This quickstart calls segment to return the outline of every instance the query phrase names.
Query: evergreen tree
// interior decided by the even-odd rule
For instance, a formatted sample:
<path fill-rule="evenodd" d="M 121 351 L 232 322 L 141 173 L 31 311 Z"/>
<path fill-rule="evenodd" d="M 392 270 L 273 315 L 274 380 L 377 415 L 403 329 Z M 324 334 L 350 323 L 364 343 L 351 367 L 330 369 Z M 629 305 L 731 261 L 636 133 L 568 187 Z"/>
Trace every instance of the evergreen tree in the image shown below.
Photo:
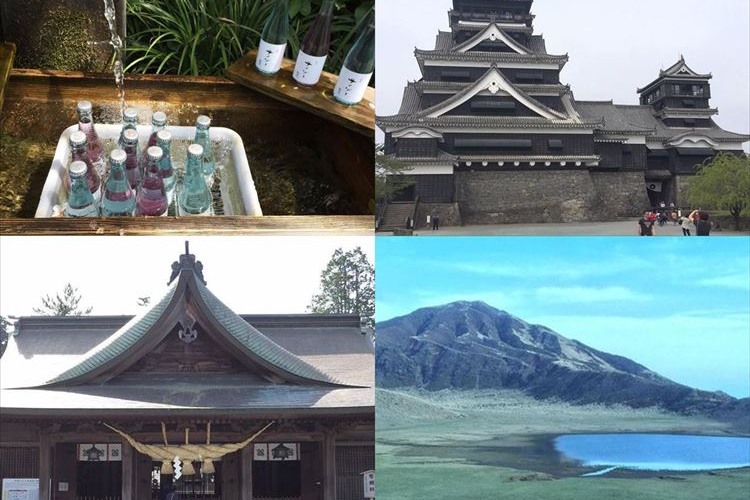
<path fill-rule="evenodd" d="M 0 356 L 1 358 L 7 346 L 9 335 L 10 337 L 10 328 L 12 327 L 12 323 L 5 318 L 4 316 L 0 316 Z"/>
<path fill-rule="evenodd" d="M 319 314 L 359 314 L 367 326 L 372 326 L 374 322 L 374 268 L 360 247 L 353 249 L 345 252 L 342 248 L 336 249 L 325 268 L 321 273 L 320 292 L 313 296 L 307 311 Z"/>
<path fill-rule="evenodd" d="M 61 294 L 57 293 L 53 298 L 48 295 L 42 298 L 42 306 L 38 308 L 33 308 L 34 312 L 41 315 L 48 316 L 78 316 L 90 314 L 93 308 L 91 307 L 84 309 L 79 308 L 79 304 L 82 298 L 77 289 L 67 282 Z"/>

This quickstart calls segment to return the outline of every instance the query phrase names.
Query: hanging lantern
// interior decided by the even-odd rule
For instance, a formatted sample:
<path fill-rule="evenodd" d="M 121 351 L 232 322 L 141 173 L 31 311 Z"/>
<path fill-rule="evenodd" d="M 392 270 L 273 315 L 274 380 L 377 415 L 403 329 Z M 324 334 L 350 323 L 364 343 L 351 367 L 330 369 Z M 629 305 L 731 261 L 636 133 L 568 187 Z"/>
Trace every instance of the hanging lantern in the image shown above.
<path fill-rule="evenodd" d="M 195 474 L 195 471 L 192 462 L 193 461 L 187 460 L 183 462 L 183 466 L 182 473 L 185 476 L 190 476 Z"/>
<path fill-rule="evenodd" d="M 172 465 L 170 461 L 168 460 L 163 460 L 161 465 L 161 469 L 160 473 L 163 475 L 170 475 L 174 474 L 174 470 Z"/>
<path fill-rule="evenodd" d="M 212 459 L 208 458 L 203 460 L 201 468 L 201 473 L 204 474 L 211 474 L 215 473 L 215 468 Z"/>

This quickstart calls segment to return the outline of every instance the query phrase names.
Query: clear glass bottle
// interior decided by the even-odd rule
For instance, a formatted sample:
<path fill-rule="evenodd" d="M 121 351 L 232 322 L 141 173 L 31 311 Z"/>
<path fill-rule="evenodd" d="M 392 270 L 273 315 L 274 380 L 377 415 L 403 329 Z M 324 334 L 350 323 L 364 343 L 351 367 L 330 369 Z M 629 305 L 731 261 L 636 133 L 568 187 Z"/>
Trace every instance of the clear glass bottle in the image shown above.
<path fill-rule="evenodd" d="M 138 147 L 138 132 L 134 129 L 128 129 L 123 132 L 123 145 L 121 148 L 126 152 L 126 175 L 131 186 L 135 190 L 142 180 L 142 173 L 140 167 L 140 157 Z"/>
<path fill-rule="evenodd" d="M 142 183 L 138 186 L 136 201 L 137 211 L 138 215 L 151 216 L 159 216 L 166 215 L 168 207 L 168 203 L 164 183 L 159 170 L 158 162 L 162 158 L 163 154 L 162 150 L 157 146 L 153 146 L 147 149 L 147 162 Z"/>
<path fill-rule="evenodd" d="M 124 145 L 124 134 L 126 130 L 132 129 L 137 131 L 138 115 L 138 111 L 134 108 L 128 107 L 123 110 L 123 123 L 119 140 L 118 145 L 122 149 Z"/>
<path fill-rule="evenodd" d="M 69 141 L 71 152 L 71 162 L 80 161 L 84 162 L 87 167 L 87 171 L 86 175 L 88 184 L 91 192 L 97 203 L 101 198 L 101 178 L 90 159 L 88 154 L 88 150 L 86 136 L 82 131 L 74 131 L 70 136 Z M 70 180 L 68 180 L 67 187 L 70 187 Z"/>
<path fill-rule="evenodd" d="M 289 23 L 289 0 L 276 0 L 275 6 L 266 22 L 262 31 L 256 61 L 256 67 L 259 72 L 268 75 L 272 75 L 278 72 L 282 62 L 288 39 Z"/>
<path fill-rule="evenodd" d="M 101 212 L 102 216 L 130 216 L 134 215 L 136 202 L 136 195 L 130 184 L 126 174 L 125 167 L 127 155 L 123 149 L 115 149 L 110 154 L 110 167 L 108 180 L 106 182 L 101 204 Z"/>
<path fill-rule="evenodd" d="M 311 86 L 318 83 L 330 48 L 330 41 L 332 17 L 334 5 L 334 0 L 324 0 L 318 15 L 303 39 L 293 73 L 294 80 L 303 85 Z"/>
<path fill-rule="evenodd" d="M 346 56 L 333 93 L 335 99 L 340 103 L 351 106 L 361 102 L 374 71 L 375 36 L 374 19 L 370 16 L 370 21 Z"/>
<path fill-rule="evenodd" d="M 178 195 L 178 213 L 181 215 L 212 215 L 212 195 L 206 183 L 202 168 L 202 163 L 203 147 L 198 144 L 191 144 L 188 148 L 188 153 L 185 177 L 180 191 Z"/>
<path fill-rule="evenodd" d="M 78 130 L 85 133 L 87 140 L 88 154 L 91 161 L 100 177 L 103 177 L 105 173 L 104 150 L 102 143 L 95 129 L 92 110 L 92 106 L 91 101 L 83 100 L 78 102 L 77 106 L 78 120 Z"/>
<path fill-rule="evenodd" d="M 84 161 L 76 160 L 71 163 L 69 170 L 70 183 L 71 185 L 67 202 L 65 209 L 65 216 L 70 217 L 95 217 L 99 216 L 99 211 L 88 184 L 88 166 Z"/>
<path fill-rule="evenodd" d="M 201 115 L 197 117 L 196 126 L 196 133 L 194 142 L 202 146 L 203 150 L 202 168 L 204 176 L 209 184 L 212 182 L 212 175 L 215 169 L 215 164 L 210 137 L 210 130 L 211 120 L 209 116 Z"/>
<path fill-rule="evenodd" d="M 161 159 L 158 163 L 160 174 L 164 182 L 168 200 L 170 205 L 174 197 L 176 178 L 175 170 L 172 164 L 171 153 L 171 143 L 172 137 L 170 132 L 166 130 L 159 130 L 156 136 L 157 140 L 156 145 L 162 149 L 163 155 Z"/>
<path fill-rule="evenodd" d="M 149 137 L 146 149 L 149 147 L 157 145 L 157 138 L 156 136 L 158 132 L 165 129 L 167 118 L 165 112 L 158 111 L 152 114 L 152 131 Z"/>

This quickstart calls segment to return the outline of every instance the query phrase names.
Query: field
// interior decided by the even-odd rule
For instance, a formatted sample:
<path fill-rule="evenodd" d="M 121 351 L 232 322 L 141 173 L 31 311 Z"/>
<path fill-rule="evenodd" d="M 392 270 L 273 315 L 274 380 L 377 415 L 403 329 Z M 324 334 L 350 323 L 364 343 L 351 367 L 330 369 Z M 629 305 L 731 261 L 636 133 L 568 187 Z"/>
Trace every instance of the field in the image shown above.
<path fill-rule="evenodd" d="M 377 393 L 377 430 L 376 461 L 378 496 L 381 500 L 452 499 L 619 500 L 696 500 L 700 499 L 747 500 L 750 489 L 750 469 L 732 471 L 682 474 L 615 471 L 605 476 L 585 478 L 579 476 L 592 470 L 561 460 L 551 443 L 551 438 L 561 433 L 582 432 L 661 432 L 718 435 L 733 435 L 724 424 L 696 417 L 686 417 L 649 409 L 634 410 L 626 407 L 576 406 L 561 402 L 542 402 L 513 391 L 444 391 L 432 393 L 419 391 L 391 391 L 379 389 Z"/>

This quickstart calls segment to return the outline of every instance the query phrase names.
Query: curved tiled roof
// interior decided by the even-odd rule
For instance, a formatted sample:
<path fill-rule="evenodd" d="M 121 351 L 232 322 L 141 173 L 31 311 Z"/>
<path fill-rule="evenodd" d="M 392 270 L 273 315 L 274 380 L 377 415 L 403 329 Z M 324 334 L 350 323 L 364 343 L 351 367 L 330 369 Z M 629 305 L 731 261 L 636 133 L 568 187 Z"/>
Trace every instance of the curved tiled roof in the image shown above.
<path fill-rule="evenodd" d="M 177 302 L 184 300 L 192 300 L 214 320 L 241 352 L 243 356 L 256 359 L 276 369 L 301 379 L 332 385 L 342 385 L 336 380 L 301 359 L 277 344 L 261 333 L 228 308 L 214 295 L 208 289 L 192 270 L 183 270 L 180 274 L 180 278 L 173 283 L 164 297 L 143 315 L 134 318 L 105 340 L 83 355 L 75 365 L 48 381 L 45 385 L 56 385 L 66 382 L 71 383 L 83 377 L 92 376 L 112 365 L 120 358 L 152 335 L 165 335 L 165 332 L 156 332 L 153 328 L 166 312 L 175 307 L 187 307 Z M 190 298 L 185 298 L 191 289 Z"/>
<path fill-rule="evenodd" d="M 459 53 L 460 52 L 415 49 L 415 56 L 421 66 L 424 60 L 437 60 L 461 62 L 466 61 L 494 63 L 500 63 L 504 62 L 513 63 L 539 63 L 556 64 L 562 67 L 569 59 L 568 55 L 530 54 L 529 55 L 506 52 L 484 52 L 480 51 Z"/>

